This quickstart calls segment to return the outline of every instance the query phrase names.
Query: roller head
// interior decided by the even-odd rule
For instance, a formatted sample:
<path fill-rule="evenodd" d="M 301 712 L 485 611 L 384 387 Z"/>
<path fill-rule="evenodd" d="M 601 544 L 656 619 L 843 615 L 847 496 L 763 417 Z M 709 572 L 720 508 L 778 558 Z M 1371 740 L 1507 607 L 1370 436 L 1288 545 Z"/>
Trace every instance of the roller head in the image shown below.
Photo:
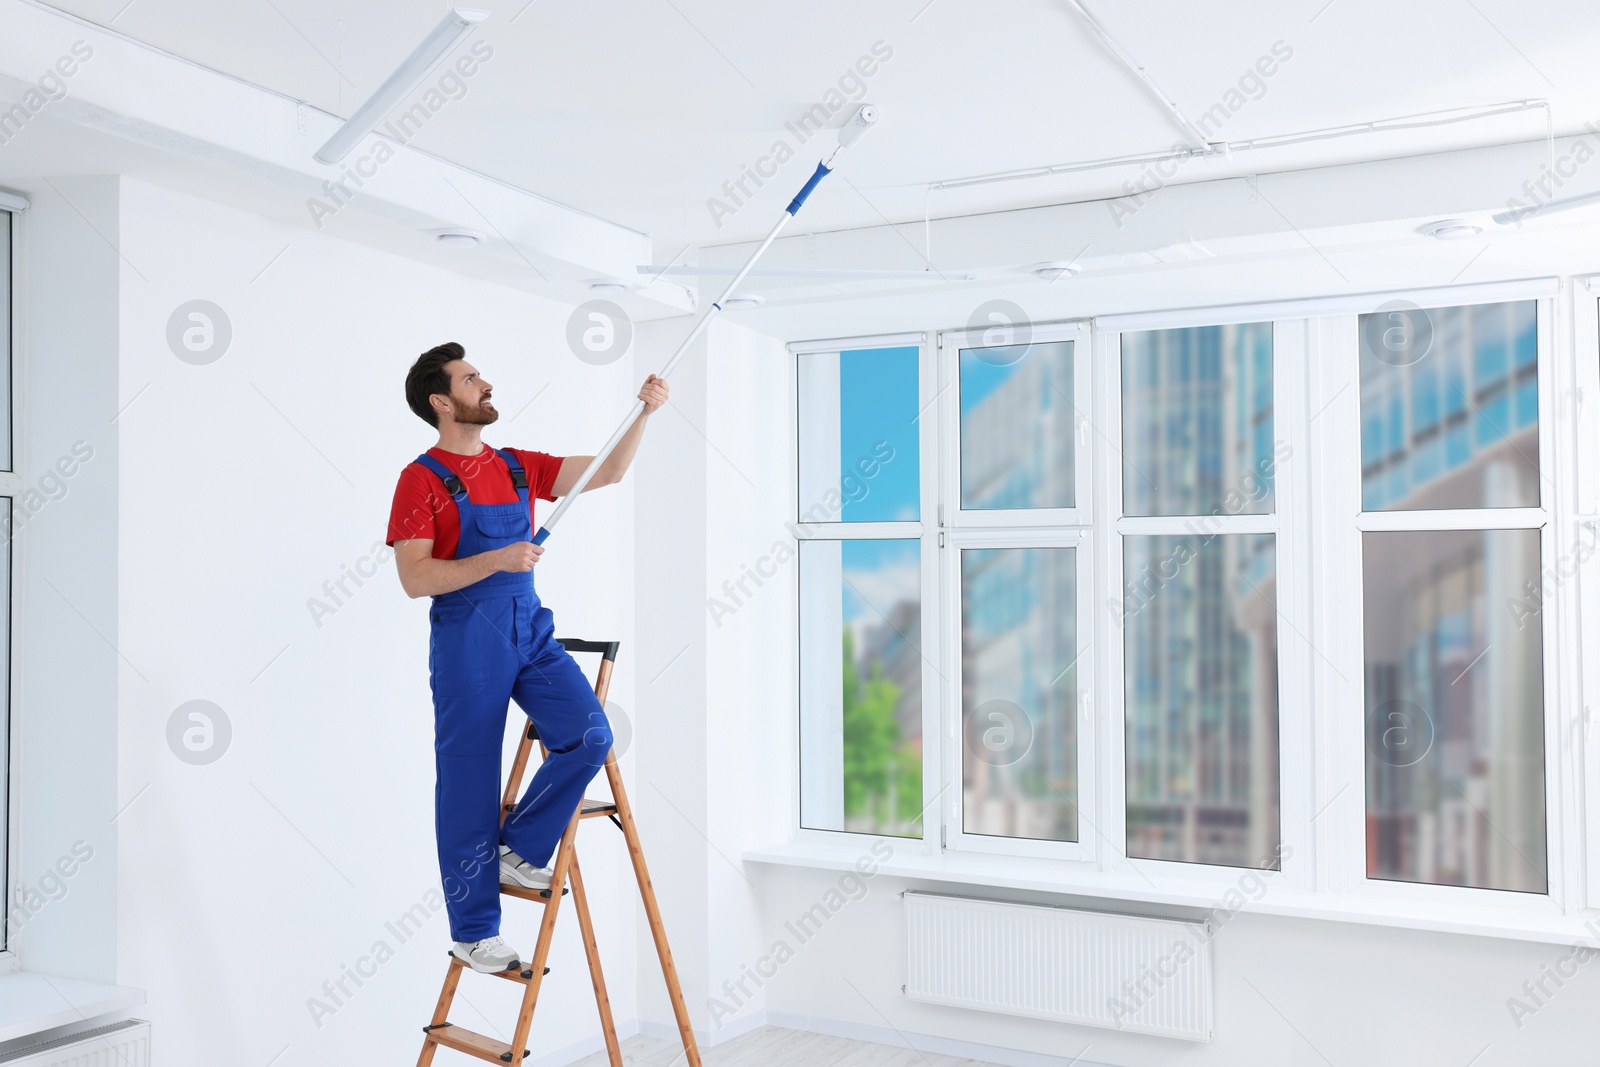
<path fill-rule="evenodd" d="M 864 134 L 866 130 L 877 123 L 879 119 L 879 111 L 874 105 L 865 104 L 856 113 L 839 131 L 838 139 L 841 148 L 850 146 Z"/>

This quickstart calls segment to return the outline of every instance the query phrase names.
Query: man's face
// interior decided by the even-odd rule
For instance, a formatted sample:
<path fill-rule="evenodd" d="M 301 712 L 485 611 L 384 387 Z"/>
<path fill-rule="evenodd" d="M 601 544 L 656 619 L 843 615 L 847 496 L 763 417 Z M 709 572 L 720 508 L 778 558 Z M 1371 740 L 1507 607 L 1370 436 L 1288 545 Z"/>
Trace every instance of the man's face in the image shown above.
<path fill-rule="evenodd" d="M 487 425 L 496 422 L 499 413 L 490 400 L 492 386 L 480 377 L 476 368 L 462 359 L 447 365 L 445 369 L 450 374 L 451 392 L 448 397 L 451 408 L 450 416 L 459 424 L 470 425 Z"/>

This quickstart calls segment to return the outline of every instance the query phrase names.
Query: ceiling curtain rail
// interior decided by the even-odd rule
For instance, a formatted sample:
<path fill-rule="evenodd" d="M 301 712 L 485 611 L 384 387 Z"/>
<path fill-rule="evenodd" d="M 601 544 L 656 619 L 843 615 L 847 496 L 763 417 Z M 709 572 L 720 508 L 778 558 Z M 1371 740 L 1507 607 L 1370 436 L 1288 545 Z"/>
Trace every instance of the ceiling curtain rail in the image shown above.
<path fill-rule="evenodd" d="M 1196 150 L 1205 150 L 1210 143 L 1202 130 L 1183 113 L 1171 96 L 1162 89 L 1144 67 L 1137 62 L 1110 34 L 1078 0 L 1062 0 L 1063 4 L 1078 16 L 1110 53 L 1141 81 L 1163 106 L 1174 121 L 1194 143 Z"/>
<path fill-rule="evenodd" d="M 1544 108 L 1547 117 L 1546 128 L 1550 129 L 1550 105 L 1547 99 L 1537 98 L 1478 107 L 1449 109 L 1302 132 L 1231 142 L 1221 142 L 1201 148 L 1161 151 L 1073 163 L 1051 165 L 940 180 L 928 184 L 928 190 L 954 189 L 1001 182 L 1046 177 L 1128 166 L 1293 146 L 1298 144 L 1361 135 L 1445 126 Z"/>

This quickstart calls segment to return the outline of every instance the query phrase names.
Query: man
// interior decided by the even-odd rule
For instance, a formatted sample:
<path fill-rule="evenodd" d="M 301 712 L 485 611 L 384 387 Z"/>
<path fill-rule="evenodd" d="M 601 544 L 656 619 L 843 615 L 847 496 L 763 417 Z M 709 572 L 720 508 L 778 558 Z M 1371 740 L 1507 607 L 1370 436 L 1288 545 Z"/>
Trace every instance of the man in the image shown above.
<path fill-rule="evenodd" d="M 452 341 L 424 352 L 407 373 L 406 399 L 413 412 L 438 430 L 438 443 L 401 472 L 388 529 L 403 588 L 410 597 L 431 596 L 430 671 L 436 734 L 436 837 L 455 955 L 483 973 L 521 966 L 518 955 L 499 937 L 499 882 L 540 890 L 550 887 L 549 861 L 588 784 L 605 760 L 613 740 L 606 717 L 581 669 L 554 639 L 553 617 L 535 593 L 532 571 L 544 551 L 534 543 L 533 499 L 552 500 L 569 492 L 593 457 L 490 448 L 481 439 L 482 428 L 497 421 L 491 386 L 466 359 L 463 346 Z M 514 811 L 500 825 L 501 750 L 510 699 L 530 717 L 549 752 Z M 668 399 L 667 382 L 651 374 L 638 395 L 646 407 L 588 485 L 592 489 L 620 481 L 637 451 L 647 418 Z"/>

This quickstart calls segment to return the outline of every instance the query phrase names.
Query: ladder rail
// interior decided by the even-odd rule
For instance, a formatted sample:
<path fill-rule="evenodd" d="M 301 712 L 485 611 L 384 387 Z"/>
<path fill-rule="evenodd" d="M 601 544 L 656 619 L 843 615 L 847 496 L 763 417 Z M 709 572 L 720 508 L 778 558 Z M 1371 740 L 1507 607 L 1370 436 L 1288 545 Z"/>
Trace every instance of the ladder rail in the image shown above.
<path fill-rule="evenodd" d="M 453 956 L 425 1038 L 417 1067 L 430 1067 L 440 1044 L 487 1060 L 520 1063 L 519 1048 L 525 1056 L 541 982 L 545 974 L 561 899 L 570 884 L 610 1064 L 621 1067 L 623 1062 L 575 846 L 576 830 L 583 819 L 606 815 L 622 830 L 683 1043 L 687 1067 L 703 1065 L 649 873 L 614 748 L 606 754 L 605 771 L 612 794 L 612 805 L 581 799 L 560 840 L 549 893 L 512 893 L 544 904 L 534 956 L 528 969 L 512 977 L 524 982 L 522 1003 L 512 1041 L 508 1046 L 454 1026 L 447 1018 L 462 974 L 469 965 Z M 502 824 L 516 804 L 536 740 L 543 759 L 549 755 L 530 720 L 524 730 L 503 791 L 500 818 Z M 570 652 L 599 653 L 602 659 L 596 674 L 595 694 L 603 708 L 612 678 L 619 643 L 557 639 Z"/>

